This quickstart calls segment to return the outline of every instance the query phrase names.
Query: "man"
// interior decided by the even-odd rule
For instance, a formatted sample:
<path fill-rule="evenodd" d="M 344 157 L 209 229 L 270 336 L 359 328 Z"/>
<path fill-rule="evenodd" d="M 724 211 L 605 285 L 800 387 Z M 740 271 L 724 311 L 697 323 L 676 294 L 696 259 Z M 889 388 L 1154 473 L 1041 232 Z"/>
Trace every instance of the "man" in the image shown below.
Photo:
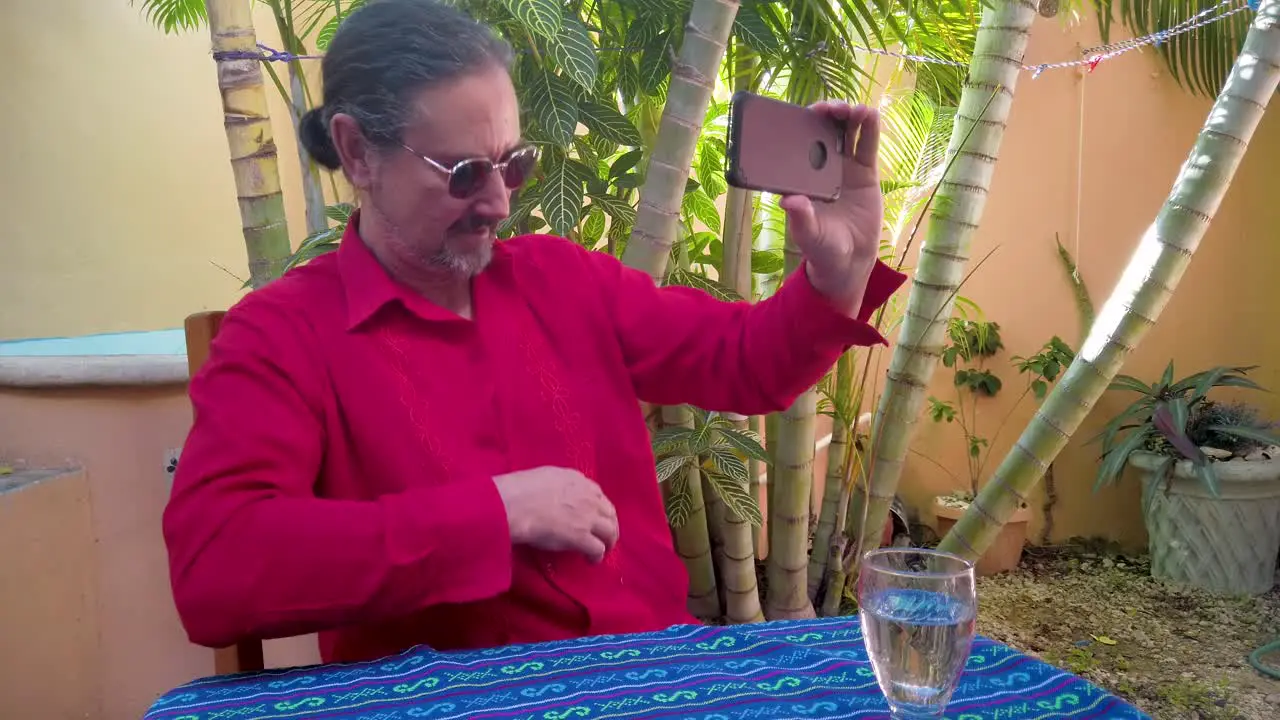
<path fill-rule="evenodd" d="M 756 305 L 724 303 L 685 288 L 655 288 L 648 277 L 562 239 L 534 235 L 495 243 L 494 228 L 509 212 L 511 195 L 534 169 L 533 152 L 521 141 L 518 104 L 508 71 L 509 50 L 491 31 L 437 0 L 374 0 L 346 19 L 323 60 L 325 102 L 302 121 L 302 139 L 317 162 L 346 173 L 360 202 L 338 250 L 247 296 L 227 315 L 205 367 L 191 382 L 194 421 L 164 520 L 175 600 L 192 641 L 211 646 L 319 631 L 325 661 L 352 661 L 389 655 L 416 644 L 455 649 L 649 630 L 692 621 L 684 606 L 688 580 L 671 544 L 639 400 L 753 414 L 784 409 L 851 345 L 884 342 L 866 321 L 904 279 L 875 260 L 883 209 L 875 167 L 879 124 L 873 110 L 821 105 L 851 128 L 841 200 L 816 206 L 804 197 L 784 198 L 791 234 L 807 262 L 772 298 Z"/>

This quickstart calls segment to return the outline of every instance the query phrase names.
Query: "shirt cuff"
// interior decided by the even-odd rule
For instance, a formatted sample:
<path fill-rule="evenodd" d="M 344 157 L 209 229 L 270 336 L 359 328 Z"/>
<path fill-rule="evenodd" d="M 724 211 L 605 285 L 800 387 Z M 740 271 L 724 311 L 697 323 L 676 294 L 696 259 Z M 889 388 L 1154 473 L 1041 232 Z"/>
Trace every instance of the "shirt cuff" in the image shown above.
<path fill-rule="evenodd" d="M 493 597 L 510 589 L 513 570 L 513 551 L 505 507 L 494 483 L 488 477 L 468 477 L 442 485 L 416 489 L 382 499 L 397 506 L 387 510 L 399 520 L 391 522 L 388 540 L 393 563 L 416 569 L 422 585 L 422 597 L 431 597 L 433 603 L 465 603 Z"/>
<path fill-rule="evenodd" d="M 877 260 L 869 277 L 857 317 L 850 317 L 835 306 L 811 285 L 804 262 L 795 271 L 779 293 L 790 291 L 796 304 L 794 317 L 805 318 L 804 328 L 818 338 L 835 342 L 845 347 L 855 346 L 888 345 L 887 341 L 882 334 L 869 324 L 874 314 L 905 283 L 906 275 L 894 270 L 881 261 Z"/>

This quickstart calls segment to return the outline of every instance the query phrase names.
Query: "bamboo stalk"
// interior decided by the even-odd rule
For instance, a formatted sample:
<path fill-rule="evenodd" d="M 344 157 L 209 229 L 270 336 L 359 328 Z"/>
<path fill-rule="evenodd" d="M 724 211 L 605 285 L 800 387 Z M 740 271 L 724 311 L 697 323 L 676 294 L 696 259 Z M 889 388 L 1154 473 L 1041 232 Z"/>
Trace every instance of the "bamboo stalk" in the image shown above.
<path fill-rule="evenodd" d="M 925 393 L 945 344 L 945 330 L 968 261 L 973 231 L 979 226 L 1036 10 L 1034 1 L 1000 1 L 984 10 L 967 81 L 953 128 L 948 155 L 956 157 L 940 184 L 916 268 L 904 318 L 876 414 L 872 447 L 872 466 L 858 545 L 862 552 L 877 547 L 925 399 Z"/>
<path fill-rule="evenodd" d="M 815 447 L 817 392 L 815 388 L 810 388 L 800 395 L 789 408 L 777 416 L 777 450 L 774 458 L 775 472 L 769 484 L 772 495 L 770 499 L 770 525 L 772 529 L 766 567 L 767 591 L 765 614 L 769 620 L 812 618 L 815 612 L 807 590 L 807 576 L 809 549 L 808 536 Z M 788 234 L 784 251 L 786 259 L 785 273 L 789 276 L 799 268 L 802 258 Z"/>
<path fill-rule="evenodd" d="M 207 0 L 206 6 L 223 112 L 225 129 L 247 253 L 251 288 L 262 287 L 281 274 L 291 250 L 278 166 L 277 150 L 272 131 L 261 67 L 259 60 L 218 57 L 221 53 L 248 52 L 257 53 L 257 41 L 252 22 L 252 4 L 244 0 Z"/>
<path fill-rule="evenodd" d="M 841 418 L 837 417 L 833 425 L 832 436 L 828 451 L 828 464 L 822 500 L 810 555 L 807 590 L 811 601 L 817 603 L 826 572 L 830 555 L 829 549 L 833 541 L 845 477 L 845 466 L 849 440 L 849 431 Z M 851 367 L 852 363 L 841 363 L 837 370 L 837 383 L 849 382 L 849 378 L 840 378 L 841 370 Z"/>
<path fill-rule="evenodd" d="M 636 221 L 623 256 L 623 262 L 628 266 L 647 271 L 658 285 L 664 282 L 667 259 L 675 242 L 682 201 L 696 146 L 711 99 L 720 65 L 740 3 L 739 0 L 696 0 L 691 9 L 679 55 L 673 69 L 666 103 L 640 195 Z"/>
<path fill-rule="evenodd" d="M 982 555 L 1109 386 L 1131 352 L 1155 324 L 1189 264 L 1224 197 L 1267 106 L 1280 84 L 1280 0 L 1262 0 L 1240 53 L 1156 219 L 1139 244 L 1121 278 L 1095 322 L 1078 355 L 1041 406 L 975 501 L 943 540 L 939 548 L 974 559 Z"/>

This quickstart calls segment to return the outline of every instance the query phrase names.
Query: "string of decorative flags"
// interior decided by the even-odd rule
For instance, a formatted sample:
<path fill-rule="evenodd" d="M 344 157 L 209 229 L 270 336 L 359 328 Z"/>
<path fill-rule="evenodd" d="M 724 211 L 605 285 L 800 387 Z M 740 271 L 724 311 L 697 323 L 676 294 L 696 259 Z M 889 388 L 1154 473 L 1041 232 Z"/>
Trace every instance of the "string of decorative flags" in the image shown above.
<path fill-rule="evenodd" d="M 1087 66 L 1090 73 L 1102 62 L 1149 45 L 1158 46 L 1174 37 L 1223 20 L 1244 11 L 1258 11 L 1262 0 L 1220 0 L 1220 2 L 1172 26 L 1141 37 L 1088 48 L 1083 51 L 1084 59 L 1023 65 L 1022 70 L 1032 73 L 1033 78 L 1038 78 L 1043 71 Z M 322 59 L 324 55 L 300 55 L 274 49 L 259 43 L 257 51 L 221 51 L 213 53 L 214 60 L 252 59 L 267 62 L 290 62 L 296 60 Z M 915 62 L 967 68 L 970 62 L 895 52 L 888 50 L 852 45 L 854 50 Z M 620 47 L 616 48 L 599 48 L 598 51 L 625 51 L 639 49 Z M 821 53 L 825 46 L 820 42 L 818 47 L 809 53 L 810 57 Z"/>
<path fill-rule="evenodd" d="M 1262 0 L 1246 0 L 1245 4 L 1239 4 L 1241 0 L 1222 0 L 1218 3 L 1175 25 L 1138 38 L 1088 48 L 1082 51 L 1083 59 L 1028 65 L 1023 65 L 1022 70 L 1031 72 L 1034 79 L 1046 70 L 1087 66 L 1090 73 L 1102 62 L 1148 45 L 1159 46 L 1171 38 L 1223 20 L 1238 13 L 1249 10 L 1256 11 Z M 926 56 L 898 53 L 882 49 L 854 46 L 859 51 L 918 62 L 968 68 L 969 63 Z"/>

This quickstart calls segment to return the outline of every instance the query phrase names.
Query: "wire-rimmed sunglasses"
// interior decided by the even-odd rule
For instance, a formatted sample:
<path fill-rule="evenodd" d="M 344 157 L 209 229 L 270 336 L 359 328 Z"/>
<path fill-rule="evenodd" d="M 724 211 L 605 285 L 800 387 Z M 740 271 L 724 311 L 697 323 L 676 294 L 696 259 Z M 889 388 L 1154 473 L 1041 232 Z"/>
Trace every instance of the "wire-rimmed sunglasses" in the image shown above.
<path fill-rule="evenodd" d="M 407 145 L 401 144 L 403 148 L 424 161 L 433 168 L 446 175 L 448 179 L 448 191 L 451 196 L 458 199 L 465 199 L 473 195 L 482 188 L 492 173 L 498 172 L 507 188 L 514 190 L 522 187 L 532 174 L 537 163 L 538 155 L 536 145 L 523 145 L 509 152 L 504 159 L 495 162 L 488 158 L 473 158 L 461 160 L 450 167 L 420 153 Z"/>

